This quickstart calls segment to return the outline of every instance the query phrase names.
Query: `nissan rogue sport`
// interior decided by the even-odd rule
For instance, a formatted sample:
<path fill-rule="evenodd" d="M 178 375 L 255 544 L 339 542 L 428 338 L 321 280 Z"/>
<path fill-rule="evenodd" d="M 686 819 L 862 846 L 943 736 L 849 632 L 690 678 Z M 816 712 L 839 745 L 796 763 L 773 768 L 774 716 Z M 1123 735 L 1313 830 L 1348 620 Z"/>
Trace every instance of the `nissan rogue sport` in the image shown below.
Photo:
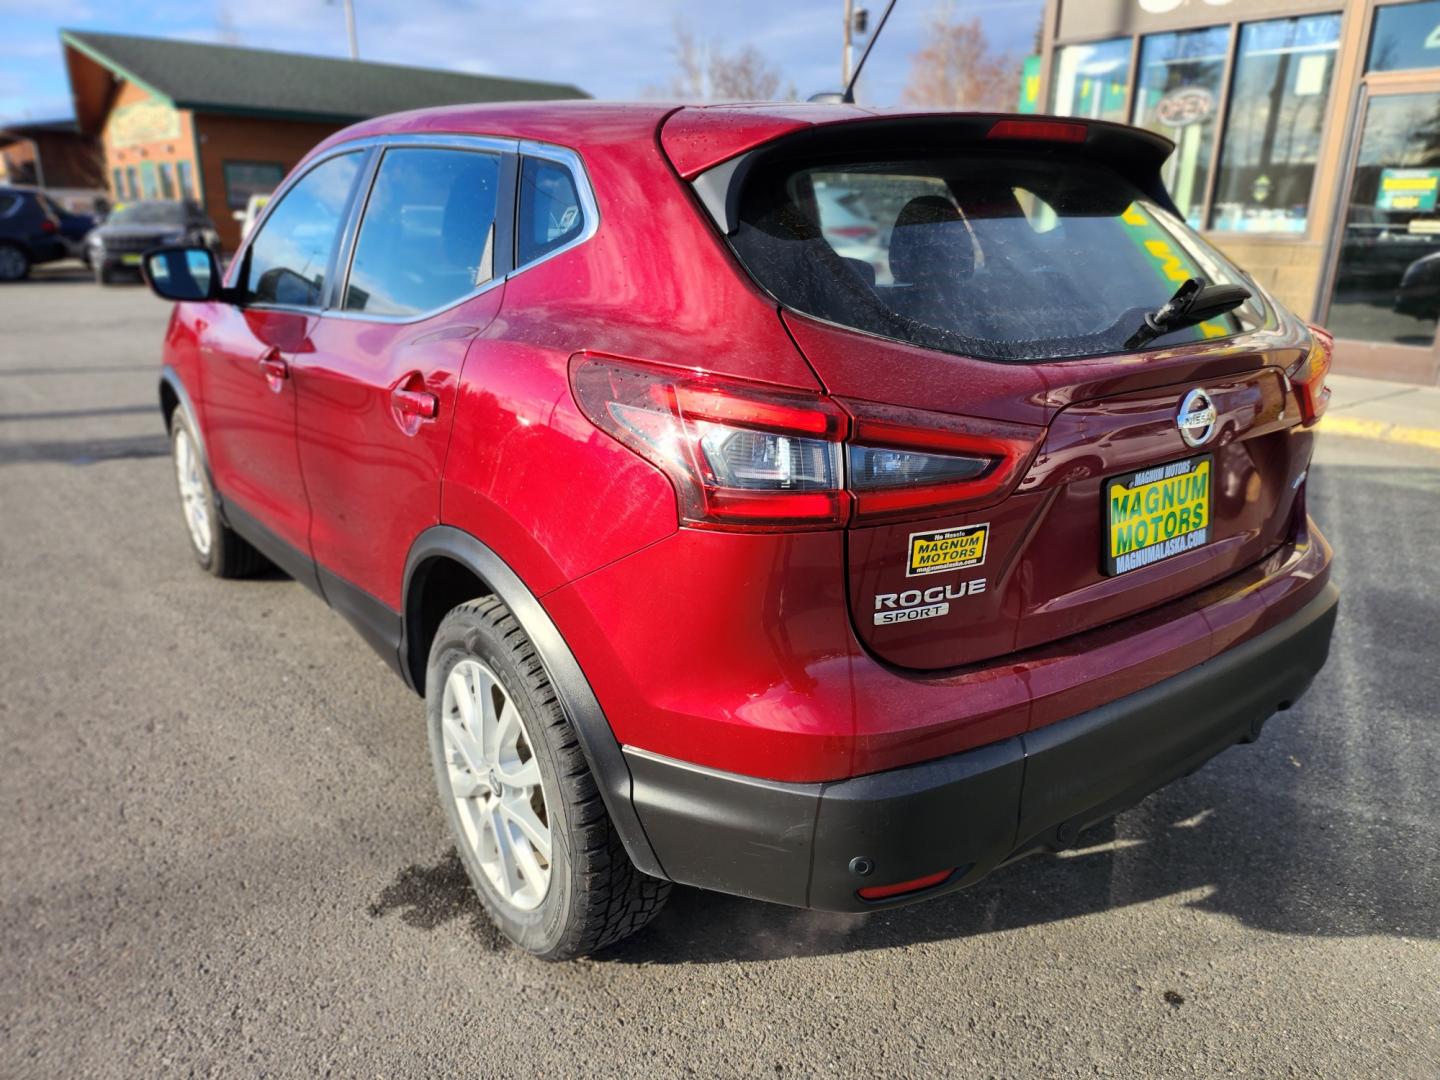
<path fill-rule="evenodd" d="M 201 568 L 228 579 L 273 563 L 323 597 L 424 697 L 435 779 L 462 861 L 490 917 L 521 948 L 553 960 L 605 948 L 648 923 L 675 882 L 799 907 L 861 913 L 951 893 L 1024 854 L 1070 846 L 1079 832 L 1242 741 L 1301 696 L 1325 660 L 1337 606 L 1328 545 L 1306 514 L 1306 482 L 1332 341 L 1301 322 L 1181 221 L 1160 177 L 1172 144 L 1152 133 L 1101 122 L 970 114 L 884 114 L 826 104 L 686 107 L 586 103 L 440 108 L 372 120 L 330 136 L 293 171 L 225 273 L 206 248 L 161 248 L 144 261 L 153 289 L 174 301 L 159 388 L 188 535 Z M 846 230 L 865 228 L 862 258 Z"/>

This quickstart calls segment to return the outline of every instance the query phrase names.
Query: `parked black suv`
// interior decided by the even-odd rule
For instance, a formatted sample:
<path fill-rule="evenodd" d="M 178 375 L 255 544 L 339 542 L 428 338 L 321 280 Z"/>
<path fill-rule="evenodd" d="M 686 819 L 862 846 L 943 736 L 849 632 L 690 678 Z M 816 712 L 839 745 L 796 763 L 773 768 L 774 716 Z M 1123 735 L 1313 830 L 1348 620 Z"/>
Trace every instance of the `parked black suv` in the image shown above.
<path fill-rule="evenodd" d="M 43 193 L 24 188 L 0 187 L 0 282 L 23 280 L 28 275 L 32 266 L 59 260 L 69 256 L 70 250 L 62 233 L 60 216 L 55 207 Z"/>
<path fill-rule="evenodd" d="M 110 284 L 116 270 L 127 270 L 139 276 L 141 257 L 145 251 L 164 246 L 190 246 L 207 248 L 218 257 L 220 253 L 219 237 L 213 224 L 198 204 L 188 201 L 145 200 L 118 205 L 105 222 L 90 233 L 86 241 L 86 255 L 100 285 Z"/>

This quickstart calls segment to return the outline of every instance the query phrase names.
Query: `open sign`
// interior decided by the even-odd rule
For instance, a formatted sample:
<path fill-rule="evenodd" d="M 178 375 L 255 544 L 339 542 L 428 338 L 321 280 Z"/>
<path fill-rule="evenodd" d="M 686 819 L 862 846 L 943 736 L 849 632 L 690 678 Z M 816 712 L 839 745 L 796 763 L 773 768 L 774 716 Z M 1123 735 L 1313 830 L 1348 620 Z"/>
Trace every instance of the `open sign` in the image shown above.
<path fill-rule="evenodd" d="M 1171 92 L 1161 99 L 1155 107 L 1156 118 L 1164 125 L 1178 128 L 1201 122 L 1211 117 L 1214 112 L 1214 96 L 1211 91 L 1203 87 L 1182 87 Z"/>

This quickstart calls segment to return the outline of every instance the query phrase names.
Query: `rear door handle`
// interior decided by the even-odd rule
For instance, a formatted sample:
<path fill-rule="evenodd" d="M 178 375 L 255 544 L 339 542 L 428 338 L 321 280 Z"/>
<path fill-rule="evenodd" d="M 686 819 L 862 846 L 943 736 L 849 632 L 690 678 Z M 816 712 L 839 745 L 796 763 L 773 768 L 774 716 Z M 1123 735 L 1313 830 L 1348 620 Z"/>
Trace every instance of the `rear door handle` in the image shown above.
<path fill-rule="evenodd" d="M 258 362 L 260 369 L 271 385 L 272 389 L 279 390 L 278 383 L 288 378 L 289 370 L 286 362 L 277 350 L 272 350 L 262 356 Z"/>
<path fill-rule="evenodd" d="M 421 420 L 433 420 L 438 414 L 438 397 L 429 391 L 395 387 L 391 393 L 392 405 L 398 413 L 405 417 L 411 417 Z"/>

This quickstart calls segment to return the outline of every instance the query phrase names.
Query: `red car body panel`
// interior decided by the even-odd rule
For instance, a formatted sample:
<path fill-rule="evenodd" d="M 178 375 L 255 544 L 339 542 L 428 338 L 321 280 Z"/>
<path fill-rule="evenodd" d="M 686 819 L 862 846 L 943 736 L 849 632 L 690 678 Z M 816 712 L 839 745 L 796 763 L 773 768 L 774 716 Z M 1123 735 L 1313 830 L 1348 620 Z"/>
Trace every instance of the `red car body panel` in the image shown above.
<path fill-rule="evenodd" d="M 983 746 L 1136 692 L 1257 634 L 1319 593 L 1328 578 L 1329 549 L 1305 522 L 1301 484 L 1311 444 L 1281 370 L 1304 355 L 1297 329 L 1228 342 L 1063 363 L 995 364 L 883 340 L 784 311 L 741 268 L 683 178 L 808 125 L 871 118 L 854 107 L 676 108 L 574 103 L 561 106 L 458 107 L 380 118 L 331 136 L 311 157 L 353 139 L 389 134 L 468 133 L 552 142 L 580 153 L 600 210 L 592 238 L 425 322 L 397 326 L 351 319 L 264 315 L 211 302 L 177 309 L 166 357 L 196 401 L 216 487 L 333 574 L 401 613 L 409 548 L 425 527 L 442 522 L 482 540 L 520 577 L 561 631 L 621 744 L 749 777 L 810 782 L 858 776 Z M 1029 426 L 1045 438 L 1016 487 L 976 510 L 881 525 L 802 532 L 730 532 L 679 526 L 675 491 L 666 475 L 587 420 L 570 389 L 572 357 L 584 353 L 668 365 L 846 399 Z M 1220 527 L 1215 544 L 1115 579 L 1097 570 L 1100 486 L 1104 477 L 1189 455 L 1173 423 L 1177 393 L 1201 383 L 1214 392 L 1226 431 L 1202 452 L 1216 454 Z M 993 528 L 988 591 L 966 599 L 946 626 L 873 627 L 864 616 L 874 594 L 895 588 L 909 531 L 984 520 Z M 409 431 L 391 406 L 397 385 L 435 394 L 438 415 Z M 256 361 L 274 346 L 293 371 L 277 391 Z"/>
<path fill-rule="evenodd" d="M 301 550 L 307 549 L 310 517 L 296 441 L 296 396 L 290 380 L 267 378 L 259 364 L 268 357 L 282 362 L 309 349 L 309 335 L 317 320 L 313 316 L 209 304 L 187 313 L 198 345 L 189 384 L 202 409 L 208 458 L 215 484 L 290 544 Z"/>
<path fill-rule="evenodd" d="M 306 351 L 293 356 L 291 377 L 304 408 L 296 429 L 311 513 L 310 550 L 317 563 L 346 581 L 357 584 L 395 611 L 400 608 L 404 584 L 404 558 L 416 536 L 441 520 L 441 480 L 454 422 L 461 374 L 471 342 L 489 326 L 500 309 L 504 290 L 499 286 L 430 319 L 410 324 L 334 316 L 317 319 Z M 426 419 L 398 411 L 396 391 L 434 395 L 436 416 Z"/>

